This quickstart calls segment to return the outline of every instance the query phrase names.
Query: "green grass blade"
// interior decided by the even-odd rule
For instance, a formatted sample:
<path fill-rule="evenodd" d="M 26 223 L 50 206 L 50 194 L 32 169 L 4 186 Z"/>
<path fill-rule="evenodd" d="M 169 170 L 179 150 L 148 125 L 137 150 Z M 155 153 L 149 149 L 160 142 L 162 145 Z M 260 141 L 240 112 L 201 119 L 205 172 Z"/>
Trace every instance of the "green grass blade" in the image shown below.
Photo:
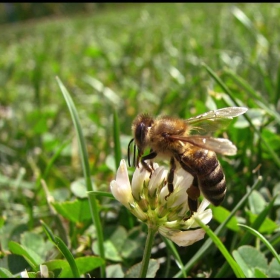
<path fill-rule="evenodd" d="M 202 65 L 207 71 L 210 75 L 217 83 L 230 98 L 236 106 L 241 106 L 241 104 L 238 104 L 238 103 L 235 99 L 233 95 L 228 88 L 222 81 L 209 66 L 204 63 L 202 63 Z M 246 116 L 246 115 L 247 114 L 243 115 Z"/>
<path fill-rule="evenodd" d="M 119 121 L 118 116 L 116 110 L 114 110 L 113 119 L 113 128 L 114 146 L 115 160 L 116 170 L 118 169 L 121 159 L 121 151 L 120 136 L 120 132 Z"/>
<path fill-rule="evenodd" d="M 267 49 L 268 45 L 268 42 L 266 38 L 256 29 L 254 24 L 246 14 L 242 10 L 235 6 L 232 11 L 233 14 L 239 22 L 251 32 L 255 38 L 255 39 L 260 46 L 262 46 L 262 48 Z"/>
<path fill-rule="evenodd" d="M 276 197 L 274 197 L 274 198 L 264 209 L 258 216 L 252 225 L 252 229 L 253 228 L 256 230 L 258 230 L 264 221 L 266 217 L 267 217 L 269 212 L 272 208 L 274 204 Z M 241 241 L 239 242 L 239 246 L 241 246 L 249 243 L 250 241 L 250 237 L 251 237 L 250 233 L 246 232 Z"/>
<path fill-rule="evenodd" d="M 275 104 L 277 104 L 280 98 L 280 64 L 278 64 L 277 79 L 277 83 L 275 91 Z"/>
<path fill-rule="evenodd" d="M 225 221 L 221 224 L 219 226 L 214 232 L 217 236 L 218 235 L 230 220 L 241 207 L 245 202 L 252 192 L 254 190 L 258 188 L 263 178 L 259 177 L 254 184 L 248 193 L 246 193 L 243 197 L 231 212 L 230 214 Z M 206 250 L 208 250 L 213 243 L 212 239 L 208 238 L 205 242 L 193 257 L 188 262 L 185 266 L 185 270 L 188 271 L 199 259 L 205 255 Z M 181 277 L 181 271 L 174 276 L 175 277 Z"/>
<path fill-rule="evenodd" d="M 254 222 L 252 226 L 254 227 L 252 228 L 258 229 L 261 225 L 267 216 L 274 203 L 275 198 L 270 203 L 258 216 Z M 252 234 L 251 236 L 249 232 L 246 232 L 241 240 L 238 244 L 238 247 L 243 246 L 241 245 L 249 244 L 252 238 Z M 224 263 L 224 264 L 215 277 L 220 278 L 222 277 L 223 278 L 225 277 L 224 272 L 225 274 L 228 270 L 228 263 Z"/>
<path fill-rule="evenodd" d="M 72 271 L 74 277 L 76 278 L 80 278 L 80 273 L 78 268 L 76 264 L 76 262 L 73 256 L 68 248 L 64 242 L 57 236 L 55 236 L 55 244 L 60 251 L 66 259 L 69 264 L 70 267 Z"/>
<path fill-rule="evenodd" d="M 94 190 L 93 189 L 93 187 L 91 183 L 90 176 L 90 169 L 88 161 L 88 156 L 84 139 L 83 134 L 78 115 L 76 108 L 72 99 L 70 95 L 65 87 L 58 77 L 57 76 L 57 81 L 64 97 L 71 115 L 73 123 L 77 133 L 78 139 L 78 144 L 79 144 L 81 160 L 84 174 L 86 181 L 86 186 L 88 191 Z"/>
<path fill-rule="evenodd" d="M 280 169 L 280 159 L 276 153 L 275 153 L 271 147 L 265 140 L 262 136 L 258 129 L 255 127 L 247 115 L 248 114 L 244 114 L 244 118 L 247 120 L 250 125 L 254 130 L 254 131 L 258 136 L 266 147 L 271 156 L 274 160 L 275 162 L 278 166 Z M 236 106 L 240 106 L 229 89 L 228 88 L 222 81 L 214 72 L 213 70 L 204 63 L 203 64 L 207 71 L 214 79 L 224 91 L 230 98 L 234 103 Z"/>
<path fill-rule="evenodd" d="M 251 227 L 247 226 L 248 225 L 238 224 L 240 226 L 246 228 L 249 232 L 257 237 L 261 240 L 262 240 L 265 245 L 266 245 L 269 250 L 277 260 L 280 265 L 280 258 L 276 251 L 275 251 L 273 247 L 267 239 L 260 233 L 256 230 Z"/>
<path fill-rule="evenodd" d="M 245 276 L 243 272 L 239 266 L 235 261 L 216 234 L 207 226 L 202 222 L 198 219 L 196 219 L 197 223 L 201 226 L 212 240 L 220 251 L 224 256 L 228 263 L 231 267 L 235 274 L 237 278 L 245 278 Z"/>
<path fill-rule="evenodd" d="M 255 101 L 258 106 L 265 110 L 265 111 L 276 119 L 279 124 L 280 122 L 280 115 L 276 110 L 272 110 L 271 108 L 271 104 L 270 104 L 257 92 L 249 85 L 247 81 L 235 74 L 233 71 L 229 70 L 225 70 L 224 73 L 230 77 L 246 91 Z M 280 70 L 279 72 L 279 77 L 280 75 Z M 277 104 L 277 102 L 274 103 Z"/>
<path fill-rule="evenodd" d="M 50 240 L 54 243 L 55 241 L 55 237 L 53 233 L 49 227 L 41 220 L 40 221 L 40 222 L 44 228 L 46 234 Z"/>
<path fill-rule="evenodd" d="M 98 196 L 107 197 L 113 199 L 115 199 L 112 193 L 108 192 L 98 191 L 92 191 L 87 193 L 89 194 L 87 195 L 94 196 Z"/>
<path fill-rule="evenodd" d="M 82 130 L 77 112 L 75 106 L 71 97 L 67 90 L 63 84 L 57 76 L 57 81 L 64 97 L 71 115 L 73 123 L 75 127 L 78 138 L 79 147 L 80 149 L 80 153 L 83 169 L 84 174 L 86 182 L 87 191 L 92 191 L 93 189 L 90 176 L 90 169 L 89 165 L 88 156 L 85 143 Z M 89 200 L 91 212 L 96 229 L 97 233 L 99 251 L 102 258 L 105 259 L 104 244 L 103 246 L 104 241 L 101 223 L 99 214 L 98 205 L 95 196 L 89 196 Z M 101 274 L 103 278 L 105 275 L 105 264 L 101 268 Z"/>
<path fill-rule="evenodd" d="M 63 255 L 66 259 L 72 271 L 74 277 L 76 278 L 80 278 L 80 273 L 75 261 L 75 260 L 72 254 L 66 245 L 59 237 L 54 235 L 51 230 L 45 223 L 41 221 L 41 223 L 46 233 L 49 238 L 55 245 Z"/>
<path fill-rule="evenodd" d="M 181 270 L 182 275 L 185 279 L 187 276 L 186 271 L 184 267 L 183 263 L 177 250 L 173 242 L 168 239 L 164 237 L 162 237 L 167 247 L 171 251 L 174 258 L 175 259 L 178 266 Z"/>

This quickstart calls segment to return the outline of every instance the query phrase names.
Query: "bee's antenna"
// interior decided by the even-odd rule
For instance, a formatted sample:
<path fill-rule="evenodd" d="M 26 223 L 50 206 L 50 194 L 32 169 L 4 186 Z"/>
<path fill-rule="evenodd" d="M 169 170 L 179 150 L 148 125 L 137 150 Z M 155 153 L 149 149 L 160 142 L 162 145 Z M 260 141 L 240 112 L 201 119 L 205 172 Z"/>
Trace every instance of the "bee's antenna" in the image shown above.
<path fill-rule="evenodd" d="M 133 158 L 134 167 L 136 167 L 137 166 L 138 168 L 138 163 L 136 166 L 136 159 L 138 156 L 136 158 L 136 145 L 134 145 L 134 149 Z"/>
<path fill-rule="evenodd" d="M 128 149 L 127 153 L 128 157 L 128 163 L 129 167 L 131 167 L 130 158 L 131 157 L 130 153 L 130 149 L 131 145 L 134 140 L 134 138 L 132 138 L 129 143 L 128 145 Z M 135 157 L 135 144 L 134 147 L 134 152 L 133 159 L 133 163 L 134 165 Z"/>

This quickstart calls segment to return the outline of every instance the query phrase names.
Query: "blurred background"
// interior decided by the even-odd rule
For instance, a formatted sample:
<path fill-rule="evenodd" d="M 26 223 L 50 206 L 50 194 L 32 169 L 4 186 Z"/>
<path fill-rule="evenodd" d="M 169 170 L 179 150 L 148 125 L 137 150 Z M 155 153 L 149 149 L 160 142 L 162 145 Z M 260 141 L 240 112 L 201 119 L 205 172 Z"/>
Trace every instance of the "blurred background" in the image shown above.
<path fill-rule="evenodd" d="M 127 159 L 127 145 L 131 137 L 131 123 L 138 113 L 147 112 L 154 116 L 166 114 L 186 119 L 213 109 L 231 106 L 244 106 L 249 108 L 247 115 L 251 123 L 242 116 L 218 130 L 216 135 L 229 138 L 239 148 L 235 157 L 219 157 L 227 178 L 228 186 L 227 196 L 222 206 L 230 212 L 255 182 L 260 174 L 265 179 L 257 193 L 238 213 L 238 219 L 251 225 L 263 209 L 279 194 L 280 186 L 280 135 L 279 99 L 280 95 L 280 3 L 139 3 L 0 3 L 0 130 L 0 222 L 2 257 L 1 266 L 7 256 L 9 239 L 22 242 L 22 233 L 33 232 L 45 237 L 38 220 L 44 219 L 56 233 L 60 234 L 46 198 L 46 189 L 56 202 L 83 200 L 86 196 L 76 134 L 69 112 L 56 79 L 60 78 L 72 97 L 79 115 L 88 151 L 93 184 L 98 190 L 108 192 L 110 181 L 114 179 L 119 158 L 116 156 L 113 115 L 117 116 L 119 126 L 121 158 Z M 64 235 L 69 237 L 69 248 L 75 248 L 84 239 L 83 249 L 76 254 L 92 254 L 92 233 L 89 229 L 92 223 L 89 215 L 74 221 L 63 212 L 59 212 L 65 223 Z M 139 222 L 127 218 L 128 213 L 115 201 L 100 198 L 105 226 L 122 226 L 128 231 L 137 226 Z M 204 271 L 224 277 L 233 276 L 226 268 L 221 274 L 217 274 L 225 259 L 213 247 L 191 271 L 193 277 Z M 134 251 L 124 255 L 121 248 L 117 257 L 107 256 L 109 261 L 126 263 L 126 267 L 141 260 L 144 238 L 137 242 L 141 229 L 138 236 L 132 239 Z M 280 218 L 279 195 L 266 219 L 271 223 L 262 232 L 277 238 Z M 244 233 L 239 227 L 226 227 L 221 237 L 228 248 L 234 248 Z M 202 241 L 186 249 L 178 248 L 185 264 L 201 246 Z M 169 258 L 170 266 L 161 268 L 159 275 L 172 275 L 178 270 L 173 258 Z M 224 216 L 218 211 L 210 225 L 213 230 L 222 222 Z M 158 246 L 154 258 L 166 258 L 166 252 Z M 50 258 L 47 248 L 43 253 L 44 259 Z M 47 189 L 41 186 L 42 177 L 46 183 Z M 156 245 L 162 243 L 158 237 Z"/>
<path fill-rule="evenodd" d="M 97 13 L 102 9 L 111 8 L 116 8 L 119 6 L 124 6 L 128 4 L 101 3 L 0 3 L 0 24 L 7 23 L 11 23 L 30 20 L 35 19 L 39 19 L 45 17 L 55 17 L 72 16 L 78 13 L 90 14 Z"/>

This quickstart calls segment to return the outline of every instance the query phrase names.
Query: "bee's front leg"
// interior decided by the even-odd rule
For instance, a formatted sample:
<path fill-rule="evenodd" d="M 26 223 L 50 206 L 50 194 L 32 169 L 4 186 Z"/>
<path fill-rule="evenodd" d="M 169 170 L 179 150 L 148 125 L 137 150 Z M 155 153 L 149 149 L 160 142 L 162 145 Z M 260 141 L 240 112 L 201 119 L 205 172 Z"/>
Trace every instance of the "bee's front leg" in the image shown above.
<path fill-rule="evenodd" d="M 148 163 L 147 165 L 146 160 L 150 160 L 156 157 L 157 155 L 157 153 L 156 152 L 151 150 L 150 154 L 147 155 L 142 157 L 141 159 L 141 163 L 144 168 L 149 172 L 150 172 L 150 179 L 153 171 L 154 170 L 152 160 L 149 165 Z"/>
<path fill-rule="evenodd" d="M 169 197 L 174 190 L 173 179 L 174 181 L 174 174 L 176 167 L 175 161 L 174 157 L 171 157 L 170 162 L 170 168 L 167 179 L 167 183 L 169 194 L 165 196 L 165 200 Z"/>

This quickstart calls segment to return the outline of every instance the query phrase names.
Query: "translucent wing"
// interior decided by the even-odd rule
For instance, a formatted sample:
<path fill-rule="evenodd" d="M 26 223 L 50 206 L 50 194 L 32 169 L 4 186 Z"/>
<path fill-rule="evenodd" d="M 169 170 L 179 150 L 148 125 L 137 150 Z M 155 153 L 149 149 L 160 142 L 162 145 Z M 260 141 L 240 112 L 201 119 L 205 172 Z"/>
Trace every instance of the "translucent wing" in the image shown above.
<path fill-rule="evenodd" d="M 248 109 L 244 107 L 227 107 L 222 109 L 214 110 L 210 111 L 199 115 L 198 116 L 187 119 L 186 122 L 192 126 L 192 129 L 197 131 L 198 133 L 203 134 L 214 131 L 221 127 L 223 127 L 227 125 L 231 119 L 240 115 L 244 114 Z"/>
<path fill-rule="evenodd" d="M 217 138 L 205 136 L 196 135 L 190 136 L 185 137 L 183 136 L 170 135 L 169 138 L 180 141 L 189 143 L 196 146 L 219 153 L 225 155 L 235 155 L 237 151 L 237 149 L 235 145 L 229 140 L 224 138 Z"/>
<path fill-rule="evenodd" d="M 244 107 L 227 107 L 222 109 L 214 110 L 210 111 L 188 119 L 187 122 L 191 124 L 204 120 L 208 120 L 215 121 L 218 119 L 232 119 L 232 118 L 240 115 L 245 113 L 248 109 Z"/>

